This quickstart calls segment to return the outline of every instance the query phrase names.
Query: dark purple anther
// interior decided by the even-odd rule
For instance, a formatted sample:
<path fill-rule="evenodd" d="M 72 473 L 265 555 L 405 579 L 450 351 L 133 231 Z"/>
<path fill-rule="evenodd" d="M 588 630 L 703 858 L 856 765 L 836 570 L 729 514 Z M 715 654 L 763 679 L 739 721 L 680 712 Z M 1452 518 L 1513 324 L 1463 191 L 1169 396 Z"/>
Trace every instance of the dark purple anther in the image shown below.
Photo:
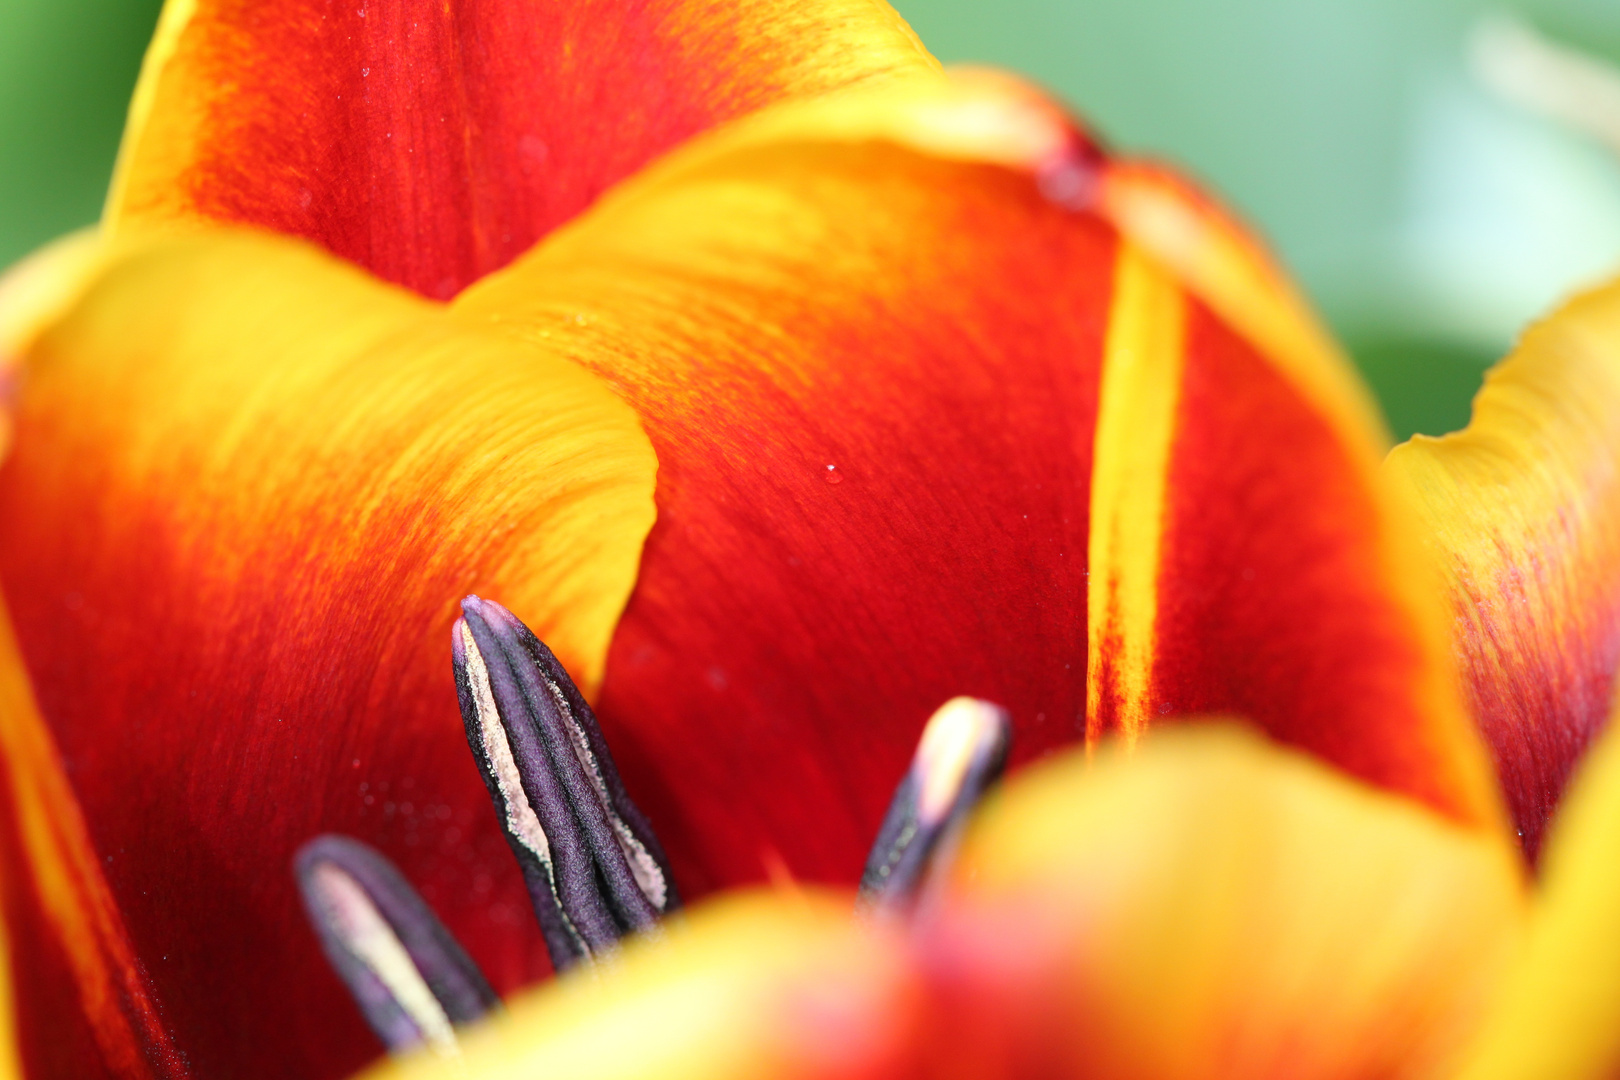
<path fill-rule="evenodd" d="M 301 847 L 293 863 L 307 911 L 331 963 L 348 986 L 370 1026 L 392 1053 L 426 1046 L 441 1053 L 455 1052 L 454 1028 L 479 1019 L 499 1006 L 499 1000 L 476 966 L 393 865 L 378 852 L 359 842 L 342 836 L 324 835 Z"/>
<path fill-rule="evenodd" d="M 613 946 L 623 935 L 650 927 L 678 904 L 668 864 L 650 826 L 625 793 L 595 717 L 566 672 L 547 647 L 504 606 L 472 596 L 462 602 L 463 617 L 453 626 L 453 666 L 468 740 L 511 847 L 520 864 L 555 967 L 560 971 Z"/>

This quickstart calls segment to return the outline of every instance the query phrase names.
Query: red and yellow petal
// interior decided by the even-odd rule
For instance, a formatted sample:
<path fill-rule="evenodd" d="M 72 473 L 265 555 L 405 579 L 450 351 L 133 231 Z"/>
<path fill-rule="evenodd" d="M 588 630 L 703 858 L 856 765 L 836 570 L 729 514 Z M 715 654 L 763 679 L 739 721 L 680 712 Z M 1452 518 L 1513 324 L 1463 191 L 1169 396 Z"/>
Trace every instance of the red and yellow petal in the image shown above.
<path fill-rule="evenodd" d="M 938 917 L 924 925 L 918 952 L 934 1002 L 935 1076 L 1084 1076 L 1098 1080 L 1193 1080 L 1284 1076 L 1300 1080 L 1439 1077 L 1473 1034 L 1518 942 L 1525 909 L 1521 867 L 1514 847 L 1497 832 L 1470 829 L 1234 728 L 1155 732 L 1133 758 L 1108 750 L 1094 765 L 1075 755 L 1013 779 L 972 828 Z"/>
<path fill-rule="evenodd" d="M 1470 821 L 1494 816 L 1488 771 L 1460 705 L 1421 560 L 1403 545 L 1377 475 L 1380 438 L 1336 353 L 1281 353 L 1295 337 L 1236 329 L 1304 319 L 1247 244 L 1214 286 L 1096 192 L 1124 183 L 1049 102 L 1007 80 L 973 76 L 949 85 L 896 88 L 762 113 L 669 157 L 455 304 L 526 340 L 553 344 L 603 376 L 640 413 L 659 456 L 658 519 L 610 655 L 599 711 L 634 791 L 652 813 L 688 890 L 763 878 L 778 863 L 813 879 L 851 881 L 924 720 L 941 701 L 964 692 L 1011 708 L 1021 761 L 1065 743 L 1197 711 L 1247 714 L 1279 737 Z M 1210 210 L 1178 203 L 1207 249 L 1242 239 Z"/>
<path fill-rule="evenodd" d="M 104 1071 L 128 1078 L 186 1076 L 185 1066 L 159 1016 L 150 986 L 107 882 L 52 737 L 39 714 L 7 617 L 0 611 L 0 759 L 3 763 L 4 831 L 0 835 L 0 880 L 5 881 L 4 908 L 13 940 L 6 959 L 6 989 L 18 988 L 14 1010 L 7 1000 L 0 1044 L 9 1060 L 0 1061 L 0 1076 L 31 1076 L 92 1076 Z M 16 1038 L 12 1019 L 26 1038 Z"/>
<path fill-rule="evenodd" d="M 1586 757 L 1550 827 L 1540 886 L 1525 944 L 1455 1080 L 1604 1080 L 1620 1072 L 1620 730 L 1611 728 Z"/>
<path fill-rule="evenodd" d="M 1533 856 L 1567 779 L 1584 750 L 1607 721 L 1620 655 L 1620 344 L 1620 286 L 1609 286 L 1581 297 L 1527 332 L 1516 352 L 1489 374 L 1466 430 L 1437 439 L 1419 436 L 1391 453 L 1386 471 L 1409 489 L 1422 526 L 1445 571 L 1456 643 L 1474 712 L 1494 755 L 1504 794 L 1528 853 Z"/>
<path fill-rule="evenodd" d="M 16 413 L 17 444 L 0 474 L 0 576 L 37 701 L 50 730 L 6 736 L 21 827 L 40 819 L 72 834 L 71 795 L 48 781 L 48 739 L 55 737 L 92 846 L 64 842 L 66 869 L 56 875 L 25 835 L 37 896 L 13 939 L 49 953 L 101 947 L 118 935 L 98 928 L 89 940 L 60 913 L 117 911 L 167 1034 L 201 1075 L 336 1074 L 359 1065 L 375 1051 L 302 921 L 289 864 L 294 848 L 320 831 L 345 831 L 380 846 L 426 894 L 505 990 L 547 970 L 519 881 L 505 871 L 507 853 L 461 731 L 446 646 L 458 599 L 469 591 L 498 595 L 538 629 L 587 686 L 596 682 L 653 513 L 654 456 L 632 412 L 576 366 L 485 332 L 295 240 L 247 232 L 179 238 L 126 251 L 30 352 Z M 24 1051 L 35 1059 L 76 1032 L 71 1013 L 25 1011 Z M 20 965 L 24 1001 L 50 1001 L 51 963 Z M 86 985 L 74 962 L 91 1027 L 122 1004 Z"/>
<path fill-rule="evenodd" d="M 617 181 L 695 133 L 766 104 L 938 66 L 884 0 L 594 0 L 557 4 L 505 0 L 453 6 L 425 0 L 169 0 L 138 88 L 107 213 L 112 226 L 196 219 L 261 226 L 314 241 L 388 280 L 441 299 L 506 263 Z"/>

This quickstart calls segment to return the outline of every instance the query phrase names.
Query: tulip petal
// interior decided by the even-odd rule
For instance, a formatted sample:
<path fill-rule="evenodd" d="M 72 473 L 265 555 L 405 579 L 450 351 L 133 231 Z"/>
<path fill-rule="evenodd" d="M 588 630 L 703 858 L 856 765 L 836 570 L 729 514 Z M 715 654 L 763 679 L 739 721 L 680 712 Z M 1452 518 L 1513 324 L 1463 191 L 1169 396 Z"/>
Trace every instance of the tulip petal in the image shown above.
<path fill-rule="evenodd" d="M 112 226 L 194 219 L 256 225 L 307 238 L 393 282 L 442 299 L 512 259 L 615 182 L 695 133 L 774 101 L 937 67 L 898 15 L 881 0 L 571 0 L 565 3 L 495 0 L 453 6 L 429 0 L 255 0 L 168 0 L 137 91 L 107 214 Z"/>
<path fill-rule="evenodd" d="M 1608 719 L 1620 654 L 1620 382 L 1620 287 L 1612 285 L 1581 297 L 1527 332 L 1517 350 L 1488 375 L 1466 430 L 1437 439 L 1419 436 L 1391 452 L 1386 471 L 1410 490 L 1422 525 L 1446 572 L 1456 645 L 1475 713 L 1494 755 L 1504 794 L 1528 854 L 1533 856 L 1574 764 Z"/>
<path fill-rule="evenodd" d="M 355 1068 L 376 1051 L 297 913 L 292 851 L 321 831 L 341 831 L 383 849 L 502 989 L 547 971 L 517 877 L 491 877 L 506 848 L 463 738 L 447 646 L 458 599 L 474 590 L 506 597 L 587 687 L 596 682 L 652 516 L 653 454 L 632 413 L 591 376 L 542 352 L 488 335 L 435 305 L 378 282 L 304 243 L 257 233 L 212 232 L 126 250 L 27 357 L 14 452 L 0 474 L 0 575 L 35 692 L 81 804 L 94 854 L 173 1039 L 201 1075 L 330 1075 Z M 54 1016 L 38 1017 L 24 1037 L 34 1043 L 65 1037 Z"/>
<path fill-rule="evenodd" d="M 1613 728 L 1597 742 L 1575 777 L 1549 831 L 1540 889 L 1525 946 L 1456 1080 L 1602 1080 L 1620 1073 L 1620 728 Z"/>
<path fill-rule="evenodd" d="M 601 374 L 640 413 L 660 458 L 659 510 L 633 598 L 615 636 L 598 712 L 630 789 L 664 840 L 685 893 L 767 877 L 775 865 L 815 880 L 853 881 L 924 721 L 941 702 L 964 693 L 1010 708 L 1018 761 L 1065 743 L 1192 711 L 1247 714 L 1278 736 L 1468 820 L 1493 820 L 1488 768 L 1462 709 L 1420 556 L 1402 543 L 1377 475 L 1381 438 L 1357 395 L 1339 402 L 1331 387 L 1356 383 L 1332 350 L 1271 359 L 1306 317 L 1259 341 L 1232 329 L 1224 309 L 1265 327 L 1292 311 L 1250 260 L 1227 258 L 1209 290 L 1085 193 L 1107 190 L 1109 165 L 1051 103 L 1005 78 L 976 74 L 948 83 L 889 88 L 760 113 L 666 158 L 453 305 L 527 340 L 548 343 Z M 1211 212 L 1188 208 L 1205 253 L 1235 242 Z M 1135 354 L 1149 367 L 1133 377 L 1120 366 Z"/>
<path fill-rule="evenodd" d="M 99 230 L 87 229 L 57 239 L 0 274 L 0 456 L 9 448 L 11 436 L 10 407 L 18 378 L 18 363 L 39 333 L 69 308 L 83 282 L 96 271 L 102 249 Z"/>
<path fill-rule="evenodd" d="M 1094 764 L 1075 754 L 1012 780 L 971 830 L 960 855 L 955 885 L 922 933 L 920 951 L 939 1009 L 933 1029 L 942 1076 L 1082 1076 L 1099 1080 L 1186 1080 L 1284 1076 L 1296 1079 L 1439 1076 L 1474 1030 L 1515 944 L 1524 912 L 1521 864 L 1511 844 L 1497 832 L 1470 829 L 1231 727 L 1155 732 L 1134 756 L 1104 750 Z"/>
<path fill-rule="evenodd" d="M 464 1038 L 461 1058 L 446 1062 L 425 1057 L 389 1064 L 364 1074 L 367 1080 L 421 1080 L 475 1076 L 487 1080 L 556 1076 L 579 1080 L 658 1078 L 662 1080 L 742 1080 L 748 1078 L 856 1080 L 904 1075 L 894 1070 L 911 1052 L 916 991 L 897 942 L 879 928 L 859 924 L 848 915 L 852 896 L 790 893 L 733 895 L 675 920 L 661 937 L 631 945 L 623 957 L 593 978 L 572 977 L 511 1002 L 509 1013 Z"/>
<path fill-rule="evenodd" d="M 101 868 L 51 735 L 41 719 L 19 656 L 9 618 L 0 609 L 0 759 L 4 762 L 5 834 L 1 844 L 9 926 L 46 933 L 15 933 L 8 970 L 17 990 L 20 1027 L 51 1026 L 56 1038 L 13 1041 L 11 1003 L 3 1002 L 6 1029 L 0 1039 L 8 1057 L 23 1050 L 29 1075 L 95 1075 L 102 1066 L 123 1077 L 181 1077 L 187 1073 L 158 1015 L 151 992 Z M 23 1075 L 13 1061 L 0 1061 L 0 1076 Z"/>

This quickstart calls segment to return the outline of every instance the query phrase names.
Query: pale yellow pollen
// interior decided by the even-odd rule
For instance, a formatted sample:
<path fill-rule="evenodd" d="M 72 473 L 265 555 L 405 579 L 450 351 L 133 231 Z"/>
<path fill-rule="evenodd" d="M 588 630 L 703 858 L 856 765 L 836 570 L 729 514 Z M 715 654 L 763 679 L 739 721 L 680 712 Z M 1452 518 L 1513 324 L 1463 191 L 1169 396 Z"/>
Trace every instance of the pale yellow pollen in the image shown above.
<path fill-rule="evenodd" d="M 323 919 L 343 946 L 379 980 L 422 1035 L 426 1045 L 443 1056 L 460 1051 L 451 1022 L 394 931 L 361 886 L 349 874 L 331 863 L 320 863 L 312 872 L 313 896 Z"/>
<path fill-rule="evenodd" d="M 997 735 L 1000 721 L 1000 711 L 988 703 L 964 696 L 950 699 L 932 715 L 919 742 L 914 765 L 921 789 L 918 795 L 917 817 L 924 825 L 933 825 L 947 815 L 957 799 L 976 755 L 988 752 Z"/>
<path fill-rule="evenodd" d="M 467 626 L 463 623 L 458 626 L 465 652 L 468 679 L 472 689 L 482 745 L 500 791 L 509 830 L 540 859 L 550 865 L 549 843 L 543 828 L 523 789 L 520 775 L 496 706 L 486 665 Z"/>

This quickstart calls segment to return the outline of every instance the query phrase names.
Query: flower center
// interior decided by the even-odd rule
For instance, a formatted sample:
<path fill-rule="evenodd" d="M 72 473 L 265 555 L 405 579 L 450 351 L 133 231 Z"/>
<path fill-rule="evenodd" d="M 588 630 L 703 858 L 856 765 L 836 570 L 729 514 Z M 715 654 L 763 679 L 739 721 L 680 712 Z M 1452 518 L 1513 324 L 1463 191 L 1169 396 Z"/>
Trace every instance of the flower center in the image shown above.
<path fill-rule="evenodd" d="M 680 906 L 667 859 L 646 818 L 628 797 L 594 714 L 557 658 L 517 617 L 498 603 L 469 596 L 452 631 L 452 662 L 468 742 L 526 885 L 556 972 L 592 963 L 628 934 L 655 931 L 659 920 Z M 329 958 L 375 1032 L 392 1053 L 427 1045 L 442 1053 L 455 1052 L 454 1027 L 476 1020 L 500 1004 L 482 974 L 403 877 L 381 854 L 351 838 L 325 835 L 303 846 L 294 864 L 307 911 Z M 999 775 L 1005 763 L 1011 725 L 1004 709 L 960 696 L 943 705 L 928 722 L 910 767 L 895 792 L 860 882 L 860 906 L 905 915 L 930 891 L 969 812 Z"/>

